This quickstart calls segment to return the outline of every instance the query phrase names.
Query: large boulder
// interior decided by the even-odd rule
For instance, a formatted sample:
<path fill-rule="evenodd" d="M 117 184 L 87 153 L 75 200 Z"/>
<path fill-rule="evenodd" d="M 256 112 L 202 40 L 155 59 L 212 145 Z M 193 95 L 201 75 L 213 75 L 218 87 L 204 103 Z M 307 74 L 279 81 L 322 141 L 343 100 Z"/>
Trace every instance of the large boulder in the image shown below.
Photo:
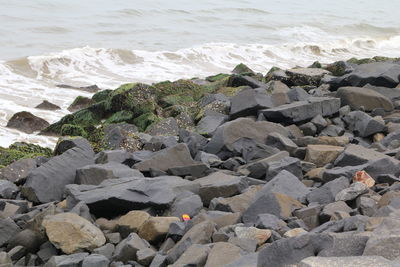
<path fill-rule="evenodd" d="M 82 250 L 92 250 L 105 244 L 106 240 L 104 235 L 101 230 L 96 227 L 88 221 L 74 213 L 62 213 L 48 216 L 43 220 L 43 225 L 46 230 L 46 234 L 53 245 L 62 250 L 65 254 L 71 254 Z"/>
<path fill-rule="evenodd" d="M 344 189 L 348 188 L 349 184 L 349 179 L 345 177 L 340 177 L 324 184 L 324 185 L 311 191 L 307 196 L 307 200 L 309 203 L 314 202 L 316 202 L 320 204 L 328 204 L 334 202 L 337 194 Z"/>
<path fill-rule="evenodd" d="M 334 163 L 335 166 L 345 167 L 348 166 L 355 166 L 364 164 L 368 162 L 385 158 L 390 158 L 390 157 L 384 154 L 374 150 L 366 148 L 360 145 L 353 144 L 349 144 L 351 145 L 346 146 L 345 150 L 338 156 Z"/>
<path fill-rule="evenodd" d="M 66 185 L 74 183 L 76 172 L 78 168 L 94 163 L 94 154 L 93 150 L 82 150 L 81 148 L 75 147 L 68 150 L 61 155 L 52 158 L 38 168 L 31 171 L 26 180 L 26 182 L 22 188 L 22 194 L 29 200 L 38 203 L 44 203 L 61 200 Z"/>
<path fill-rule="evenodd" d="M 371 111 L 377 108 L 382 108 L 386 111 L 393 111 L 393 105 L 392 101 L 385 96 L 373 90 L 367 88 L 355 87 L 342 87 L 338 89 L 336 96 L 341 99 L 342 106 L 349 105 L 354 111 L 362 106 L 363 106 L 366 111 Z"/>
<path fill-rule="evenodd" d="M 127 177 L 144 177 L 142 173 L 137 170 L 129 168 L 129 167 L 123 164 L 118 163 L 114 162 L 109 162 L 111 163 L 102 164 L 88 165 L 84 167 L 77 169 L 75 183 L 80 184 L 87 184 L 98 185 L 103 181 L 107 179 L 113 179 Z"/>
<path fill-rule="evenodd" d="M 258 89 L 249 89 L 239 92 L 236 96 L 232 97 L 231 102 L 230 117 L 233 119 L 253 115 L 253 116 L 257 115 L 257 111 L 261 109 L 265 109 L 270 108 L 274 106 L 270 95 L 267 95 L 265 88 L 260 88 Z"/>
<path fill-rule="evenodd" d="M 308 121 L 314 118 L 315 116 L 320 115 L 324 117 L 332 115 L 338 112 L 340 108 L 341 103 L 339 98 L 321 97 L 311 97 L 306 101 L 302 101 L 294 102 L 290 104 L 283 105 L 273 108 L 262 110 L 259 113 L 264 115 L 267 120 L 286 124 L 290 124 L 299 122 Z"/>
<path fill-rule="evenodd" d="M 176 196 L 175 190 L 185 189 L 198 190 L 198 186 L 191 182 L 175 176 L 163 176 L 155 178 L 124 178 L 105 180 L 99 186 L 91 185 L 77 185 L 73 184 L 66 187 L 66 193 L 69 206 L 74 206 L 82 200 L 90 209 L 91 213 L 97 216 L 110 217 L 114 217 L 117 215 L 125 214 L 131 210 L 147 208 L 155 208 L 159 210 L 165 210 L 172 204 Z"/>
<path fill-rule="evenodd" d="M 327 74 L 330 74 L 330 72 L 326 70 L 319 68 L 295 68 L 287 70 L 286 71 L 286 75 L 288 75 L 292 85 L 300 86 L 309 85 L 319 86 L 322 78 Z"/>
<path fill-rule="evenodd" d="M 189 150 L 187 145 L 182 143 L 169 148 L 164 149 L 155 153 L 149 158 L 135 164 L 134 168 L 142 172 L 148 172 L 152 170 L 166 171 L 171 168 L 178 167 L 193 165 L 196 163 L 192 158 Z"/>
<path fill-rule="evenodd" d="M 268 135 L 271 133 L 275 132 L 279 133 L 284 136 L 289 136 L 289 131 L 281 125 L 270 122 L 264 121 L 255 122 L 254 120 L 247 118 L 238 118 L 238 119 L 228 122 L 222 125 L 217 129 L 209 143 L 205 147 L 205 151 L 213 154 L 217 154 L 225 149 L 231 151 L 234 149 L 233 144 L 237 141 L 242 138 L 247 138 L 252 139 L 259 143 L 264 144 Z"/>
<path fill-rule="evenodd" d="M 12 128 L 14 128 L 24 132 L 30 134 L 34 132 L 42 130 L 50 125 L 47 121 L 28 112 L 24 111 L 16 113 L 10 118 L 10 119 L 7 124 L 7 127 Z"/>

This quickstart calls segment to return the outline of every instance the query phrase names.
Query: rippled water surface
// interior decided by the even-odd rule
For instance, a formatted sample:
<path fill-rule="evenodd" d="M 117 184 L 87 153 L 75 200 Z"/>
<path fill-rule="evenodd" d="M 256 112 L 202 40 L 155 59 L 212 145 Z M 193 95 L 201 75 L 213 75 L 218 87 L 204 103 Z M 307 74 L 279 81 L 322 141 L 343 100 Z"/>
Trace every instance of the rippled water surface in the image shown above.
<path fill-rule="evenodd" d="M 257 71 L 265 73 L 271 66 L 290 67 L 297 65 L 305 66 L 316 60 L 326 62 L 353 57 L 388 56 L 400 56 L 400 20 L 398 16 L 400 1 L 379 0 L 279 0 L 249 1 L 230 0 L 210 1 L 152 0 L 148 1 L 104 0 L 67 1 L 55 0 L 10 1 L 0 0 L 0 146 L 5 146 L 17 140 L 26 140 L 51 146 L 56 139 L 25 134 L 4 127 L 14 112 L 25 110 L 53 122 L 68 113 L 66 109 L 76 96 L 89 94 L 74 90 L 57 88 L 55 84 L 87 85 L 96 84 L 103 88 L 112 88 L 121 83 L 134 81 L 151 82 L 184 77 L 200 77 L 219 72 L 229 72 L 237 63 L 244 62 Z M 62 110 L 56 112 L 39 110 L 33 108 L 45 99 L 61 106 Z"/>

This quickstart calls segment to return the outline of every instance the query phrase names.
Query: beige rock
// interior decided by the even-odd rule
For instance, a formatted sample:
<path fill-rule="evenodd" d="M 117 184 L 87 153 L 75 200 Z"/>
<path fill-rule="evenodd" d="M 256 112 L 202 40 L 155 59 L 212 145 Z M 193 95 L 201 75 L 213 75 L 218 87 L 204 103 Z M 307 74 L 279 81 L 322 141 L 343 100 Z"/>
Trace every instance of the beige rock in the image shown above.
<path fill-rule="evenodd" d="M 92 250 L 103 245 L 107 241 L 102 231 L 87 220 L 74 213 L 61 213 L 59 214 L 46 216 L 43 221 L 43 225 L 49 239 L 54 246 L 61 249 L 65 254 L 71 254 L 83 250 Z"/>
<path fill-rule="evenodd" d="M 265 229 L 259 229 L 255 227 L 241 227 L 239 226 L 235 228 L 235 233 L 238 238 L 249 239 L 256 240 L 258 245 L 262 245 L 263 244 L 270 238 L 272 234 L 271 230 Z"/>
<path fill-rule="evenodd" d="M 318 139 L 318 144 L 323 145 L 340 146 L 344 146 L 350 143 L 349 137 L 345 136 L 329 137 L 331 136 L 319 136 Z"/>
<path fill-rule="evenodd" d="M 322 167 L 327 164 L 332 162 L 335 161 L 339 154 L 343 152 L 344 148 L 339 146 L 321 145 L 308 145 L 306 150 L 306 154 L 305 161 L 308 161 L 313 163 L 317 165 L 317 167 Z"/>
<path fill-rule="evenodd" d="M 375 142 L 379 142 L 386 136 L 382 133 L 377 133 L 373 135 L 373 141 Z"/>
<path fill-rule="evenodd" d="M 105 230 L 113 231 L 115 230 L 117 225 L 117 221 L 115 220 L 109 220 L 104 218 L 100 218 L 96 220 L 95 223 L 100 229 Z"/>
<path fill-rule="evenodd" d="M 299 235 L 307 233 L 307 231 L 306 231 L 302 228 L 295 228 L 290 230 L 286 232 L 285 232 L 283 236 L 287 238 L 294 237 L 298 236 Z"/>
<path fill-rule="evenodd" d="M 144 239 L 150 242 L 155 243 L 159 242 L 159 241 L 165 237 L 168 232 L 170 224 L 174 222 L 179 222 L 180 220 L 179 218 L 175 217 L 151 217 L 145 222 L 139 230 L 139 236 Z"/>
<path fill-rule="evenodd" d="M 206 262 L 210 249 L 209 246 L 204 245 L 194 244 L 188 248 L 174 264 L 169 266 L 170 267 L 179 267 L 191 265 L 198 266 L 204 266 Z"/>
<path fill-rule="evenodd" d="M 305 174 L 305 178 L 313 180 L 322 181 L 323 171 L 324 173 L 325 168 L 321 167 L 317 168 L 312 169 Z"/>
<path fill-rule="evenodd" d="M 385 218 L 386 217 L 369 217 L 367 222 L 365 226 L 365 230 L 368 231 L 373 231 L 382 223 Z"/>
<path fill-rule="evenodd" d="M 241 257 L 241 249 L 238 247 L 230 243 L 224 242 L 217 242 L 213 247 L 209 253 L 205 267 L 212 267 L 223 266 L 227 265 L 232 262 Z"/>
<path fill-rule="evenodd" d="M 138 232 L 139 230 L 146 221 L 151 217 L 148 213 L 143 211 L 135 210 L 136 211 L 131 211 L 124 215 L 119 218 L 116 223 L 117 227 L 124 227 L 128 228 L 131 232 Z"/>

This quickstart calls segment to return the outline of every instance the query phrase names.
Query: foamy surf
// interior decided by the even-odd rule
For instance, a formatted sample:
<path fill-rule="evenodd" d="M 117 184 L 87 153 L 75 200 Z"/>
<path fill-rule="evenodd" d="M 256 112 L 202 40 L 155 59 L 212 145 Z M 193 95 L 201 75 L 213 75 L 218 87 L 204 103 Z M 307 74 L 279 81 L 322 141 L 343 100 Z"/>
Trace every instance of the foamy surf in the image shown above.
<path fill-rule="evenodd" d="M 237 63 L 244 63 L 256 71 L 264 74 L 273 66 L 284 68 L 290 68 L 296 66 L 306 66 L 318 61 L 325 63 L 356 57 L 361 58 L 379 55 L 384 56 L 396 57 L 400 56 L 400 35 L 375 39 L 367 38 L 330 40 L 314 29 L 304 28 L 297 30 L 299 39 L 307 39 L 301 42 L 275 45 L 255 44 L 209 43 L 172 51 L 155 51 L 93 48 L 88 46 L 40 56 L 32 56 L 16 60 L 0 62 L 0 96 L 2 107 L 0 111 L 0 146 L 7 146 L 16 141 L 26 141 L 50 147 L 54 146 L 57 138 L 26 134 L 5 127 L 7 122 L 14 113 L 21 111 L 28 111 L 52 123 L 69 113 L 67 108 L 78 95 L 90 96 L 90 93 L 72 89 L 58 88 L 56 84 L 69 84 L 75 86 L 83 86 L 97 84 L 101 89 L 114 88 L 123 83 L 130 82 L 140 82 L 151 83 L 166 80 L 174 80 L 182 78 L 202 77 L 221 72 L 229 73 Z M 61 107 L 61 110 L 53 111 L 40 110 L 33 108 L 44 100 L 47 100 Z M 297 31 L 291 29 L 287 31 L 282 30 L 282 34 L 292 35 Z M 315 33 L 306 38 L 302 36 L 306 31 Z M 321 39 L 326 42 L 311 41 L 322 35 Z"/>

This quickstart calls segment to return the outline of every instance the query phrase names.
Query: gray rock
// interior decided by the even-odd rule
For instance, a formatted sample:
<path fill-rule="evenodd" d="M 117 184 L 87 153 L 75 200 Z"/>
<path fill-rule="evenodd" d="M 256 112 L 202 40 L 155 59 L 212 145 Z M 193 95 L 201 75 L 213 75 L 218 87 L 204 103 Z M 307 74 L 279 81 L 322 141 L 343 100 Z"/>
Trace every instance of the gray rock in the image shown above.
<path fill-rule="evenodd" d="M 258 110 L 270 108 L 274 106 L 271 96 L 267 94 L 266 89 L 262 88 L 257 89 L 249 89 L 241 91 L 231 99 L 230 119 L 235 119 L 240 117 L 244 117 L 253 115 L 257 115 Z"/>
<path fill-rule="evenodd" d="M 378 208 L 377 203 L 374 199 L 367 197 L 362 196 L 358 198 L 357 198 L 356 202 L 361 214 L 367 216 L 371 216 L 371 217 L 376 213 L 377 209 Z"/>
<path fill-rule="evenodd" d="M 361 165 L 367 163 L 367 162 L 384 158 L 391 158 L 386 155 L 377 151 L 360 146 L 360 145 L 351 144 L 347 146 L 342 154 L 338 156 L 334 163 L 335 166 L 343 167 Z"/>
<path fill-rule="evenodd" d="M 102 255 L 106 257 L 107 259 L 111 260 L 112 258 L 113 252 L 114 254 L 115 246 L 112 244 L 108 243 L 103 246 L 95 249 L 94 248 L 93 253 Z"/>
<path fill-rule="evenodd" d="M 208 255 L 210 251 L 210 247 L 206 245 L 197 244 L 193 244 L 184 252 L 174 264 L 168 266 L 173 267 L 178 267 L 190 265 L 199 266 L 204 266 L 207 260 Z"/>
<path fill-rule="evenodd" d="M 350 213 L 352 210 L 346 203 L 342 201 L 340 201 L 336 202 L 330 203 L 325 206 L 320 214 L 320 218 L 322 222 L 328 221 L 333 216 L 335 212 L 341 212 Z"/>
<path fill-rule="evenodd" d="M 46 100 L 45 99 L 42 103 L 38 104 L 35 108 L 39 109 L 48 110 L 56 110 L 61 109 L 60 107 Z"/>
<path fill-rule="evenodd" d="M 320 212 L 322 208 L 320 205 L 311 205 L 308 207 L 303 208 L 293 211 L 293 215 L 300 219 L 302 221 L 303 221 L 306 227 L 305 229 L 309 229 L 311 230 L 315 228 L 320 225 L 319 216 Z"/>
<path fill-rule="evenodd" d="M 267 86 L 265 84 L 251 77 L 247 76 L 232 74 L 234 75 L 231 75 L 229 80 L 228 82 L 228 86 L 233 87 L 245 86 L 249 86 L 252 88 L 256 88 L 263 87 Z"/>
<path fill-rule="evenodd" d="M 150 244 L 146 241 L 145 240 L 140 238 L 136 233 L 131 233 L 128 237 L 123 240 L 117 245 L 113 254 L 113 260 L 116 261 L 121 261 L 125 263 L 132 260 L 137 260 L 137 253 L 139 250 L 146 249 L 150 247 Z"/>
<path fill-rule="evenodd" d="M 291 154 L 293 154 L 298 147 L 292 140 L 278 133 L 272 133 L 267 136 L 266 142 L 265 144 L 270 146 L 278 148 L 280 150 L 285 150 Z"/>
<path fill-rule="evenodd" d="M 79 184 L 98 185 L 105 180 L 109 179 L 113 179 L 127 177 L 144 177 L 142 173 L 138 170 L 132 169 L 125 165 L 120 163 L 114 162 L 109 162 L 111 163 L 102 164 L 88 165 L 84 167 L 76 169 L 76 174 L 75 183 Z"/>
<path fill-rule="evenodd" d="M 367 88 L 353 87 L 342 87 L 338 89 L 336 96 L 340 98 L 343 106 L 348 105 L 354 110 L 359 109 L 362 105 L 366 111 L 371 111 L 377 108 L 382 108 L 388 112 L 393 110 L 393 105 L 392 101 L 385 96 L 373 90 Z"/>
<path fill-rule="evenodd" d="M 93 164 L 94 160 L 94 155 L 93 150 L 83 150 L 80 148 L 76 147 L 66 151 L 61 155 L 54 157 L 36 169 L 31 172 L 28 176 L 25 184 L 22 188 L 22 193 L 28 200 L 39 203 L 45 203 L 53 201 L 58 201 L 62 199 L 63 192 L 66 185 L 74 183 L 76 170 L 86 165 Z M 64 167 L 68 165 L 68 169 Z"/>
<path fill-rule="evenodd" d="M 171 118 L 166 118 L 157 123 L 154 124 L 148 127 L 146 130 L 150 135 L 155 136 L 161 135 L 165 136 L 169 136 L 178 135 L 179 133 L 179 127 L 177 122 L 175 118 L 169 117 Z"/>
<path fill-rule="evenodd" d="M 311 121 L 311 123 L 312 123 L 316 126 L 318 131 L 320 132 L 321 131 L 326 127 L 328 126 L 328 122 L 319 114 L 318 115 L 314 117 Z"/>
<path fill-rule="evenodd" d="M 218 127 L 223 124 L 226 120 L 226 116 L 221 114 L 221 116 L 217 116 L 213 115 L 205 116 L 199 121 L 196 127 L 196 131 L 200 134 L 206 136 L 212 136 Z"/>
<path fill-rule="evenodd" d="M 290 102 L 301 101 L 305 101 L 309 98 L 311 97 L 303 88 L 299 87 L 295 87 L 291 89 L 287 94 L 290 101 Z"/>
<path fill-rule="evenodd" d="M 185 130 L 181 130 L 179 136 L 179 141 L 184 143 L 188 146 L 190 153 L 192 157 L 195 157 L 199 151 L 204 150 L 204 148 L 207 144 L 208 143 L 208 139 L 204 137 L 197 133 L 192 133 Z"/>
<path fill-rule="evenodd" d="M 60 155 L 67 151 L 68 150 L 75 147 L 81 148 L 83 150 L 88 151 L 92 150 L 91 144 L 90 144 L 88 140 L 82 137 L 61 137 L 60 141 L 57 144 L 54 150 L 54 154 L 56 155 Z"/>
<path fill-rule="evenodd" d="M 102 151 L 98 153 L 95 157 L 95 163 L 98 164 L 103 164 L 113 162 L 119 163 L 123 163 L 130 160 L 132 156 L 132 154 L 124 150 L 105 150 L 107 151 Z"/>
<path fill-rule="evenodd" d="M 392 262 L 382 257 L 378 256 L 354 256 L 352 257 L 309 257 L 302 260 L 297 266 L 300 267 L 309 267 L 330 266 L 353 267 L 353 266 L 376 267 L 391 267 L 393 266 Z"/>
<path fill-rule="evenodd" d="M 7 180 L 0 180 L 0 198 L 11 199 L 15 198 L 19 191 L 19 189 L 14 183 Z"/>
<path fill-rule="evenodd" d="M 21 230 L 15 222 L 10 218 L 5 218 L 7 219 L 1 219 L 0 222 L 0 247 L 9 242 L 17 233 L 21 231 Z"/>
<path fill-rule="evenodd" d="M 5 167 L 0 169 L 0 179 L 5 179 L 12 182 L 17 183 L 24 181 L 27 176 L 28 176 L 29 172 L 37 168 L 37 164 L 35 159 L 20 159 Z M 3 197 L 6 198 L 10 198 L 8 197 Z"/>
<path fill-rule="evenodd" d="M 301 165 L 301 161 L 299 159 L 291 157 L 286 157 L 282 159 L 277 161 L 273 161 L 268 164 L 268 170 L 266 173 L 266 180 L 269 181 L 271 180 L 277 175 L 284 170 L 292 174 L 298 178 L 300 181 L 303 177 Z"/>
<path fill-rule="evenodd" d="M 285 158 L 289 156 L 289 153 L 285 151 L 281 151 L 272 155 L 242 166 L 238 168 L 238 172 L 242 174 L 253 178 L 260 179 L 265 179 L 268 172 L 269 166 L 270 164 L 274 162 L 278 162 Z"/>
<path fill-rule="evenodd" d="M 147 249 L 142 249 L 137 252 L 137 262 L 145 266 L 149 266 L 152 261 L 156 255 L 156 253 L 153 249 L 149 248 L 145 248 Z"/>
<path fill-rule="evenodd" d="M 76 253 L 74 254 L 57 256 L 53 256 L 44 266 L 45 267 L 78 267 L 82 266 L 82 263 L 85 258 L 90 254 L 86 253 Z"/>
<path fill-rule="evenodd" d="M 318 130 L 316 126 L 311 122 L 308 122 L 299 126 L 300 129 L 305 136 L 314 136 L 316 135 Z"/>
<path fill-rule="evenodd" d="M 388 129 L 387 128 L 382 120 L 382 122 L 377 120 L 373 118 L 367 114 L 361 111 L 353 111 L 346 115 L 343 119 L 347 124 L 350 131 L 352 131 L 357 135 L 361 137 L 365 137 L 370 136 L 376 133 L 384 132 Z"/>
<path fill-rule="evenodd" d="M 31 134 L 34 132 L 39 131 L 44 129 L 50 125 L 47 121 L 30 113 L 31 112 L 21 111 L 23 112 L 18 112 L 13 115 L 9 120 L 6 126 L 7 127 L 17 129 L 21 131 L 26 133 Z"/>
<path fill-rule="evenodd" d="M 290 78 L 290 80 L 293 85 L 301 86 L 306 85 L 312 85 L 319 86 L 322 78 L 327 74 L 330 74 L 330 72 L 326 70 L 318 68 L 295 68 L 287 70 L 286 69 L 286 73 Z"/>
<path fill-rule="evenodd" d="M 280 219 L 276 216 L 275 215 L 266 213 L 267 214 L 259 214 L 257 217 L 255 224 L 256 227 L 262 229 L 269 229 L 282 233 L 283 233 L 290 229 L 287 226 L 286 222 Z"/>
<path fill-rule="evenodd" d="M 32 253 L 36 253 L 39 249 L 41 245 L 44 241 L 43 237 L 39 234 L 29 229 L 25 229 L 18 233 L 14 234 L 8 242 L 8 248 L 13 248 L 17 246 L 23 246 L 26 250 L 27 252 Z"/>
<path fill-rule="evenodd" d="M 225 266 L 226 267 L 253 267 L 257 266 L 257 264 L 258 252 L 256 253 L 251 253 L 244 255 L 243 255 L 238 259 Z"/>
<path fill-rule="evenodd" d="M 203 203 L 201 200 L 200 196 L 197 195 L 192 193 L 193 192 L 186 191 L 176 197 L 175 201 L 172 204 L 168 212 L 169 216 L 177 217 L 180 218 L 183 214 L 187 214 L 191 217 L 192 217 L 198 214 L 199 212 L 203 207 Z"/>
<path fill-rule="evenodd" d="M 148 159 L 146 159 L 134 165 L 135 168 L 142 172 L 147 172 L 153 169 L 153 170 L 166 171 L 171 168 L 175 167 L 179 167 L 183 166 L 192 165 L 196 163 L 192 158 L 189 150 L 187 144 L 179 144 L 173 147 L 164 149 L 155 153 Z"/>
<path fill-rule="evenodd" d="M 368 186 L 363 183 L 359 182 L 356 182 L 352 184 L 351 183 L 350 187 L 346 188 L 342 190 L 336 195 L 335 200 L 336 201 L 349 201 L 354 199 L 360 195 L 365 193 L 369 190 Z"/>
<path fill-rule="evenodd" d="M 313 190 L 308 194 L 307 195 L 307 200 L 309 203 L 314 202 L 316 202 L 320 204 L 328 204 L 334 202 L 337 194 L 344 189 L 348 188 L 349 184 L 349 179 L 345 177 L 341 177 L 328 182 L 322 186 Z"/>
<path fill-rule="evenodd" d="M 125 214 L 133 209 L 152 207 L 162 210 L 167 209 L 172 203 L 176 196 L 173 190 L 186 190 L 190 189 L 194 190 L 199 187 L 191 182 L 175 176 L 167 176 L 156 178 L 125 178 L 106 180 L 98 186 L 90 185 L 68 185 L 66 188 L 67 201 L 69 206 L 73 206 L 82 201 L 89 207 L 92 214 L 111 217 L 117 215 Z"/>
<path fill-rule="evenodd" d="M 109 263 L 110 262 L 108 258 L 103 255 L 97 254 L 92 254 L 87 257 L 86 256 L 82 262 L 82 267 L 107 267 Z"/>
<path fill-rule="evenodd" d="M 319 114 L 323 116 L 329 116 L 334 114 L 338 112 L 340 107 L 340 99 L 336 98 L 320 97 L 312 97 L 305 101 L 300 101 L 289 104 L 284 105 L 274 108 L 259 111 L 264 115 L 266 119 L 270 121 L 284 123 L 288 124 L 311 120 L 314 117 Z"/>

